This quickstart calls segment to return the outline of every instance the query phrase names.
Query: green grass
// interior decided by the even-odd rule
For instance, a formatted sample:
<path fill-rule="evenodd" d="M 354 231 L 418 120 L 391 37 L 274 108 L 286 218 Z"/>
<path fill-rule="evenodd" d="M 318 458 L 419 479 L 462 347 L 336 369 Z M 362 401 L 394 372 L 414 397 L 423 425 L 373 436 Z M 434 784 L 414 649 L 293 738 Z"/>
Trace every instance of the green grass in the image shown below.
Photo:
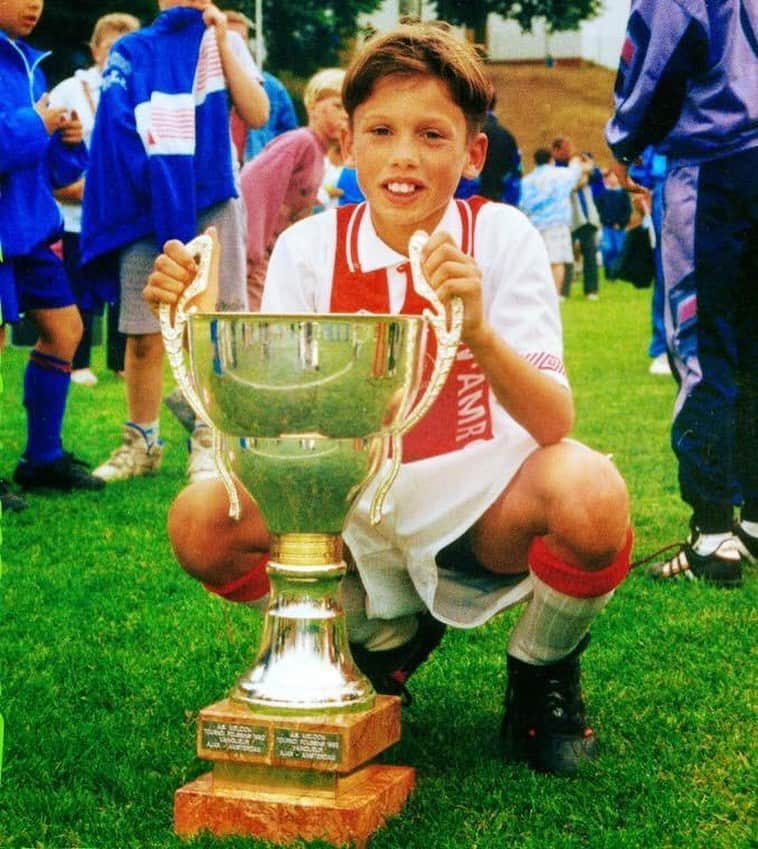
<path fill-rule="evenodd" d="M 0 847 L 100 848 L 185 846 L 172 832 L 172 799 L 175 789 L 206 770 L 193 751 L 197 710 L 223 696 L 252 658 L 259 630 L 256 615 L 210 597 L 175 565 L 165 533 L 165 511 L 183 482 L 185 455 L 180 427 L 165 414 L 166 462 L 160 476 L 108 487 L 103 494 L 33 495 L 27 512 L 4 517 L 0 683 L 0 708 L 6 721 L 3 781 L 0 787 Z M 415 704 L 404 713 L 403 739 L 387 758 L 417 768 L 417 788 L 403 812 L 374 837 L 372 849 L 624 848 L 740 849 L 754 844 L 755 754 L 755 572 L 749 572 L 744 589 L 730 592 L 691 584 L 654 586 L 640 570 L 633 573 L 593 628 L 593 642 L 584 660 L 586 694 L 604 753 L 578 780 L 556 780 L 501 761 L 497 741 L 504 681 L 502 653 L 517 611 L 509 611 L 479 630 L 448 632 L 442 647 L 412 680 Z M 578 293 L 563 306 L 569 371 L 578 407 L 577 437 L 614 456 L 632 492 L 637 558 L 683 536 L 688 512 L 678 499 L 675 464 L 667 442 L 674 382 L 647 374 L 648 294 L 619 283 L 603 286 L 600 303 L 587 303 Z M 105 373 L 97 388 L 72 387 L 65 434 L 66 445 L 99 462 L 117 442 L 124 410 L 122 384 Z M 11 348 L 4 354 L 0 470 L 9 477 L 24 442 L 20 384 L 27 352 Z M 249 837 L 218 840 L 204 837 L 188 845 L 200 847 L 262 847 Z M 103 375 L 102 349 L 97 349 L 96 369 Z"/>

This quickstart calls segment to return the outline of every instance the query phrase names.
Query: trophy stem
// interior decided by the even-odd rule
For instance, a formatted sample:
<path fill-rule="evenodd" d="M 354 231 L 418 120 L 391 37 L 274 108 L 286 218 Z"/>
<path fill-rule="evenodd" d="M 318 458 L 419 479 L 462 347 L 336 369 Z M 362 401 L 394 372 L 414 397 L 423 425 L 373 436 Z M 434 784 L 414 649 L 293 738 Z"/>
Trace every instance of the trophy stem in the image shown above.
<path fill-rule="evenodd" d="M 275 714 L 332 714 L 367 710 L 374 706 L 375 693 L 368 679 L 357 669 L 350 653 L 345 616 L 340 597 L 340 585 L 346 569 L 342 556 L 342 541 L 338 535 L 289 533 L 273 536 L 271 546 L 271 559 L 267 567 L 271 586 L 270 599 L 264 620 L 260 651 L 255 665 L 238 680 L 231 694 L 232 699 L 246 704 L 257 712 Z"/>

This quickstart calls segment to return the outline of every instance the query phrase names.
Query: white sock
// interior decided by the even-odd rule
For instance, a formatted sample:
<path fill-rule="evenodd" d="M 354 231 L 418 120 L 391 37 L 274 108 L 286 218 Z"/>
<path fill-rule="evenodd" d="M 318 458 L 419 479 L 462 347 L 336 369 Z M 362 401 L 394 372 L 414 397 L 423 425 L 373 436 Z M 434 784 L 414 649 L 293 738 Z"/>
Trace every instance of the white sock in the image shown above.
<path fill-rule="evenodd" d="M 148 447 L 149 448 L 159 441 L 160 433 L 160 421 L 157 419 L 150 422 L 144 423 L 129 421 L 127 425 L 139 431 L 145 440 Z"/>
<path fill-rule="evenodd" d="M 741 520 L 740 523 L 742 530 L 752 537 L 758 537 L 758 522 L 747 521 L 745 520 Z"/>
<path fill-rule="evenodd" d="M 342 600 L 346 618 L 349 640 L 362 646 L 369 651 L 384 651 L 396 648 L 408 642 L 415 634 L 418 628 L 418 619 L 415 613 L 393 619 L 369 619 L 366 615 L 366 594 L 358 573 L 349 573 L 342 581 Z"/>
<path fill-rule="evenodd" d="M 508 647 L 508 654 L 523 662 L 533 665 L 547 665 L 562 660 L 575 649 L 587 631 L 591 623 L 612 597 L 613 591 L 594 598 L 577 598 L 563 594 L 552 588 L 532 574 L 534 589 L 533 594 L 512 633 Z"/>
<path fill-rule="evenodd" d="M 694 541 L 693 548 L 698 555 L 707 556 L 714 553 L 721 544 L 732 537 L 732 531 L 728 531 L 721 533 L 706 534 L 699 532 Z"/>

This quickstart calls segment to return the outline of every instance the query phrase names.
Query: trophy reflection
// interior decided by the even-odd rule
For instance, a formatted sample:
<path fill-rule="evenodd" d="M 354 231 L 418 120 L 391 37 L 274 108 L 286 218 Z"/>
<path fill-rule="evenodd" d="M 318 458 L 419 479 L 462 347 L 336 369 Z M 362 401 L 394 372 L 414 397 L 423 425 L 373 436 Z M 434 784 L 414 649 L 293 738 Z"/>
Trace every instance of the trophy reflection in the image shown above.
<path fill-rule="evenodd" d="M 386 818 L 400 810 L 415 781 L 412 768 L 375 763 L 374 758 L 400 738 L 400 703 L 397 697 L 378 695 L 352 660 L 339 587 L 346 570 L 340 534 L 357 499 L 376 476 L 370 519 L 381 520 L 382 502 L 400 467 L 403 434 L 422 418 L 436 397 L 455 358 L 462 320 L 460 302 L 453 303 L 449 329 L 445 310 L 421 276 L 419 255 L 425 236 L 416 234 L 409 245 L 414 283 L 434 307 L 421 316 L 192 313 L 186 307 L 206 286 L 214 246 L 208 237 L 199 237 L 188 246 L 198 254 L 200 271 L 171 316 L 167 307 L 161 310 L 162 332 L 175 377 L 196 413 L 213 429 L 216 460 L 229 495 L 231 516 L 239 513 L 235 476 L 254 497 L 272 535 L 268 572 L 271 588 L 256 663 L 239 678 L 227 698 L 202 710 L 198 721 L 198 755 L 214 762 L 212 771 L 176 791 L 175 826 L 178 833 L 253 834 L 279 844 L 302 838 L 362 844 Z M 423 381 L 427 325 L 437 338 L 434 365 Z M 186 331 L 188 356 L 182 350 Z"/>

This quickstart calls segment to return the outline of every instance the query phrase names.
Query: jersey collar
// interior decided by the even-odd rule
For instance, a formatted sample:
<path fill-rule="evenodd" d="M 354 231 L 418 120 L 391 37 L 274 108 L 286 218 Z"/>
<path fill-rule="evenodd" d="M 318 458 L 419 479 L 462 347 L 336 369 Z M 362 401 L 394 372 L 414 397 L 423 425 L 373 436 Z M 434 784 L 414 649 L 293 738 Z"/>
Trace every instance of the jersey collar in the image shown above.
<path fill-rule="evenodd" d="M 359 264 L 362 271 L 367 272 L 382 268 L 390 267 L 406 262 L 408 258 L 388 246 L 377 234 L 370 216 L 370 209 L 368 205 L 359 226 L 357 246 Z M 451 200 L 435 232 L 442 230 L 451 234 L 457 244 L 461 244 L 462 230 L 461 218 L 454 200 Z"/>

